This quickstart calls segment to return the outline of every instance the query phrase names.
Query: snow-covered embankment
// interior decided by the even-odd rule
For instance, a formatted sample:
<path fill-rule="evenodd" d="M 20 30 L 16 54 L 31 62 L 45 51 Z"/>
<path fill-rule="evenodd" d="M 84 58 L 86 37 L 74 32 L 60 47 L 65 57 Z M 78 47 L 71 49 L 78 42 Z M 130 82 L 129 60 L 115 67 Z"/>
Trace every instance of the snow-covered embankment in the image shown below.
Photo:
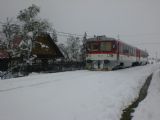
<path fill-rule="evenodd" d="M 152 81 L 150 86 L 148 90 L 148 94 L 146 98 L 139 104 L 138 108 L 135 109 L 135 113 L 133 115 L 133 120 L 159 120 L 160 118 L 160 69 L 156 71 L 153 75 Z"/>

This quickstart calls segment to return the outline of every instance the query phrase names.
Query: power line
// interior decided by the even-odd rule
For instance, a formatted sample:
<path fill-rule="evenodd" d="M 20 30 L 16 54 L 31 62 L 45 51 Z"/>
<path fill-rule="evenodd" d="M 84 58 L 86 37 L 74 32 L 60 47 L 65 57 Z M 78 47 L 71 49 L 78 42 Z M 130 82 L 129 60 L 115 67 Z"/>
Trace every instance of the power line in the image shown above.
<path fill-rule="evenodd" d="M 85 35 L 82 35 L 71 33 L 62 32 L 56 31 L 57 33 L 66 35 L 75 36 L 83 37 Z"/>
<path fill-rule="evenodd" d="M 59 36 L 67 37 L 72 36 L 83 37 L 85 35 L 74 34 L 76 33 L 70 33 L 64 32 L 56 31 L 56 34 Z M 47 32 L 51 34 L 54 32 Z"/>
<path fill-rule="evenodd" d="M 141 34 L 137 33 L 139 34 L 118 34 L 118 38 L 119 40 L 121 35 L 123 39 L 124 36 L 124 38 L 127 37 L 131 37 L 129 38 L 133 37 L 131 38 L 136 37 L 144 36 L 142 37 L 155 36 L 160 36 L 160 33 L 145 33 Z M 84 37 L 84 35 L 77 34 L 75 33 L 71 33 L 59 31 L 56 31 L 57 35 L 60 36 L 67 37 L 71 36 Z M 126 41 L 137 41 L 139 40 L 134 40 L 129 39 L 129 40 Z M 0 24 L 4 24 L 4 23 L 0 21 Z M 87 37 L 94 37 L 92 36 L 88 36 L 87 34 Z M 50 32 L 48 33 L 52 33 L 54 32 Z"/>
<path fill-rule="evenodd" d="M 57 36 L 67 37 L 72 36 L 80 37 L 84 37 L 84 35 L 77 34 L 75 33 L 71 33 L 59 31 L 56 31 Z M 87 34 L 87 37 L 94 37 L 92 36 L 88 36 Z M 54 32 L 49 32 L 51 34 Z"/>
<path fill-rule="evenodd" d="M 73 36 L 82 37 L 85 35 L 81 35 L 73 33 L 64 32 L 56 31 L 56 32 L 58 36 L 66 37 Z M 149 44 L 147 45 L 151 44 L 153 45 L 154 43 L 155 45 L 158 44 L 159 46 L 160 42 L 138 42 L 140 40 L 134 40 L 128 39 L 130 40 L 125 40 L 126 42 L 129 41 L 137 41 L 137 42 L 136 44 L 135 42 L 130 44 L 140 45 L 147 44 L 145 45 Z M 92 36 L 87 36 L 90 37 L 94 37 Z M 119 39 L 119 34 L 118 37 Z"/>

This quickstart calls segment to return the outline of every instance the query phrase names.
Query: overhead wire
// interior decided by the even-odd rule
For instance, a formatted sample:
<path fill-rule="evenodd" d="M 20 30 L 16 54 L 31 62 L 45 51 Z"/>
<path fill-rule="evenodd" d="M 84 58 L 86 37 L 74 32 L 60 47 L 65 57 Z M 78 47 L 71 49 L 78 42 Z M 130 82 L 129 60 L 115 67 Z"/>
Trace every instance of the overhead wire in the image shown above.
<path fill-rule="evenodd" d="M 126 38 L 130 37 L 128 38 L 141 37 L 156 36 L 160 36 L 160 33 L 146 33 L 142 34 L 118 34 L 119 37 L 122 36 L 122 38 L 125 38 L 128 37 Z M 66 37 L 72 36 L 79 37 L 84 37 L 84 35 L 82 35 L 74 33 L 65 32 L 59 31 L 56 30 L 56 32 L 57 36 Z M 134 43 L 139 45 L 140 44 L 160 44 L 160 42 L 143 42 L 141 43 Z M 124 41 L 137 41 L 138 42 L 138 40 L 129 39 L 127 40 Z M 91 36 L 88 36 L 87 34 L 87 37 L 92 37 L 95 35 Z M 0 21 L 0 22 L 2 25 L 3 23 Z M 52 33 L 54 32 L 49 32 Z"/>

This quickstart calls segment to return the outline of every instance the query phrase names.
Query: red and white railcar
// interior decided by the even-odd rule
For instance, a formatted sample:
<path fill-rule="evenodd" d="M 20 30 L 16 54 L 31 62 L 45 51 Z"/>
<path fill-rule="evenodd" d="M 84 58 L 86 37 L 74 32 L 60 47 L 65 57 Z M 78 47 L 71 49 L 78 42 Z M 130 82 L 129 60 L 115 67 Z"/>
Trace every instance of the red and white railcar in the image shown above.
<path fill-rule="evenodd" d="M 142 50 L 127 44 L 121 41 L 117 40 L 113 38 L 109 38 L 104 36 L 99 36 L 93 38 L 87 39 L 86 44 L 86 67 L 89 69 L 106 70 L 110 70 L 119 68 L 123 68 L 132 66 L 136 65 L 147 64 L 148 57 L 148 53 Z"/>

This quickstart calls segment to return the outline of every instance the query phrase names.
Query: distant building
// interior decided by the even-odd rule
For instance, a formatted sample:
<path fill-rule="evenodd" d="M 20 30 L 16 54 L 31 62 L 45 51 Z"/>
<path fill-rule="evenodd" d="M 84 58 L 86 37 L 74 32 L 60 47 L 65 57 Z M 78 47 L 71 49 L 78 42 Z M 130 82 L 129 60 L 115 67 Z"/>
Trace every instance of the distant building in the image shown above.
<path fill-rule="evenodd" d="M 0 71 L 6 71 L 8 68 L 8 66 L 10 59 L 9 53 L 5 50 L 0 50 Z"/>

